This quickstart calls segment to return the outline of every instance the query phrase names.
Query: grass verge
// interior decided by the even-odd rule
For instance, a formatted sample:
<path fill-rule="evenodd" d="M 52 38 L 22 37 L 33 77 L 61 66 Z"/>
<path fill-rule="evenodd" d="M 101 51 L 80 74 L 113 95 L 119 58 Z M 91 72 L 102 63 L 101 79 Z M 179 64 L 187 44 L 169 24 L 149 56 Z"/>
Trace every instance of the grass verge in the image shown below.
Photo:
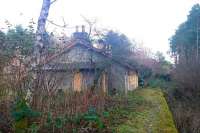
<path fill-rule="evenodd" d="M 111 126 L 116 131 L 114 132 L 121 133 L 177 133 L 177 129 L 175 127 L 172 115 L 169 109 L 166 101 L 162 92 L 159 88 L 154 89 L 150 88 L 147 88 L 143 89 L 139 89 L 133 92 L 129 92 L 128 97 L 127 95 L 128 102 L 127 106 L 122 107 L 118 107 L 114 109 L 110 112 L 111 118 L 110 116 Z"/>

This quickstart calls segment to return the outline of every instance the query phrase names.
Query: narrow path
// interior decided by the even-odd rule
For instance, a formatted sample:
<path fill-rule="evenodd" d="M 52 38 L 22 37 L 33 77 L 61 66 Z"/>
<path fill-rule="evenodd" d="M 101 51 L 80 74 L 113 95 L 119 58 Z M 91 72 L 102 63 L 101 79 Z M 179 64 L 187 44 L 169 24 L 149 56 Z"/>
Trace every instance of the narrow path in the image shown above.
<path fill-rule="evenodd" d="M 117 126 L 116 128 L 119 133 L 177 133 L 177 131 L 175 127 L 174 122 L 172 118 L 172 115 L 169 109 L 166 101 L 160 89 L 144 88 L 146 89 L 139 89 L 129 94 L 129 101 L 133 103 L 128 110 L 123 110 L 128 112 L 127 113 L 127 120 L 123 123 Z"/>

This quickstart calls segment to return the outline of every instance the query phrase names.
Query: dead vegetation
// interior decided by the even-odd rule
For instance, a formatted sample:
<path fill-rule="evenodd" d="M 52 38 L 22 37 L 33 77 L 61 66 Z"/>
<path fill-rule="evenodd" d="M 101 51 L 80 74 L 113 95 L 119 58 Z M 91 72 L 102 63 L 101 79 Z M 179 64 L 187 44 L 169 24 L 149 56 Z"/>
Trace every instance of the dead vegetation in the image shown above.
<path fill-rule="evenodd" d="M 100 132 L 98 131 L 105 132 L 109 132 L 108 126 L 106 128 L 107 115 L 106 108 L 110 108 L 115 106 L 115 100 L 114 100 L 102 91 L 96 91 L 95 88 L 88 88 L 82 91 L 78 92 L 68 89 L 64 90 L 59 88 L 59 86 L 63 79 L 63 75 L 56 76 L 50 75 L 42 70 L 37 70 L 37 72 L 31 72 L 25 75 L 25 73 L 20 70 L 15 69 L 17 70 L 11 72 L 13 73 L 2 74 L 1 78 L 0 103 L 0 131 L 4 133 L 5 132 L 57 132 L 65 133 L 67 129 L 67 132 Z M 18 67 L 21 69 L 22 67 Z"/>

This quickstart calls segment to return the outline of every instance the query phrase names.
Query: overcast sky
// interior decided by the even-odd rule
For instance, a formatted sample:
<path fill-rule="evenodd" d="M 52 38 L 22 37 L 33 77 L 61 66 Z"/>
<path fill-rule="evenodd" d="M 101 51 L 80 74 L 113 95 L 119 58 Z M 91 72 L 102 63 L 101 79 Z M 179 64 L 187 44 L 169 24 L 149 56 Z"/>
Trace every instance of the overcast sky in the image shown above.
<path fill-rule="evenodd" d="M 193 5 L 200 2 L 200 0 L 57 0 L 57 2 L 53 4 L 50 10 L 50 14 L 49 19 L 57 23 L 62 25 L 62 17 L 64 17 L 66 22 L 69 26 L 80 25 L 84 23 L 81 15 L 82 15 L 90 19 L 97 19 L 97 26 L 106 28 L 110 28 L 121 32 L 126 34 L 130 38 L 143 43 L 146 47 L 150 48 L 154 51 L 160 51 L 166 54 L 169 49 L 169 42 L 168 40 L 172 34 L 173 35 L 179 24 L 186 20 L 187 15 Z M 3 27 L 5 19 L 9 20 L 13 24 L 20 24 L 27 25 L 29 20 L 32 18 L 37 21 L 42 3 L 42 0 L 0 0 L 0 27 Z"/>

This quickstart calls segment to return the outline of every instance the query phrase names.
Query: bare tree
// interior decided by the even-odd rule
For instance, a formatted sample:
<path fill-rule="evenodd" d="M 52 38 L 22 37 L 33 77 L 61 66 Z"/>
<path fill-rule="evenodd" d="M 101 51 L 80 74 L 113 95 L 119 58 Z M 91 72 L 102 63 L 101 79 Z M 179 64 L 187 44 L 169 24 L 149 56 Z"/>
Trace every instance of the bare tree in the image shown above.
<path fill-rule="evenodd" d="M 88 25 L 89 27 L 88 38 L 89 38 L 92 32 L 93 28 L 97 21 L 96 19 L 92 20 L 89 19 L 82 15 L 81 16 Z"/>
<path fill-rule="evenodd" d="M 43 0 L 42 9 L 41 7 L 40 15 L 38 19 L 38 21 L 36 33 L 36 38 L 35 45 L 34 54 L 36 58 L 36 64 L 38 64 L 39 63 L 41 50 L 44 46 L 44 42 L 43 41 L 44 35 L 46 32 L 45 26 L 46 26 L 47 19 L 48 17 L 51 4 L 52 4 L 57 0 L 50 1 L 52 0 Z"/>

